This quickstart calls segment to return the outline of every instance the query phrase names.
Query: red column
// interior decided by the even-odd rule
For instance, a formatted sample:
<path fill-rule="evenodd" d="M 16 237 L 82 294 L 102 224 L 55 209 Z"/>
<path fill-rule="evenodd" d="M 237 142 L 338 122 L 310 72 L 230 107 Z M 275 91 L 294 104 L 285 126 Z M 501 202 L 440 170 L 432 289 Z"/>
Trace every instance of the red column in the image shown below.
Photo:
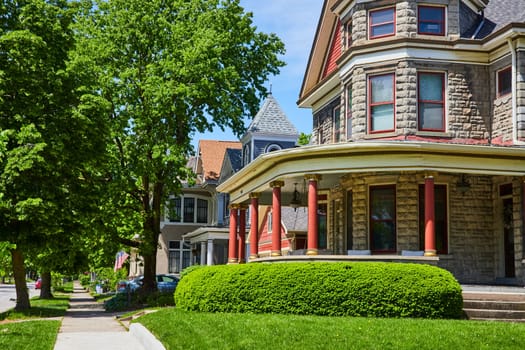
<path fill-rule="evenodd" d="M 317 186 L 320 176 L 316 175 L 307 175 L 307 180 L 309 181 L 308 188 L 308 217 L 307 240 L 307 255 L 318 255 L 318 215 L 317 213 L 318 209 Z"/>
<path fill-rule="evenodd" d="M 234 264 L 238 263 L 237 254 L 237 229 L 238 209 L 238 205 L 230 205 L 230 214 L 229 241 L 228 260 L 228 264 Z"/>
<path fill-rule="evenodd" d="M 239 210 L 239 227 L 238 254 L 238 262 L 241 263 L 245 263 L 246 249 L 246 233 L 245 235 L 246 229 L 246 208 L 242 205 Z"/>
<path fill-rule="evenodd" d="M 258 256 L 258 238 L 259 234 L 258 229 L 258 208 L 259 202 L 258 204 L 259 193 L 251 193 L 250 196 L 251 200 L 250 209 L 251 220 L 250 225 L 250 260 L 256 259 Z"/>
<path fill-rule="evenodd" d="M 273 188 L 272 207 L 272 243 L 271 256 L 281 256 L 281 193 L 281 189 L 284 185 L 284 181 L 272 181 L 269 186 Z"/>
<path fill-rule="evenodd" d="M 435 237 L 435 211 L 434 188 L 434 178 L 431 176 L 427 176 L 425 179 L 425 247 L 424 256 L 436 256 Z"/>

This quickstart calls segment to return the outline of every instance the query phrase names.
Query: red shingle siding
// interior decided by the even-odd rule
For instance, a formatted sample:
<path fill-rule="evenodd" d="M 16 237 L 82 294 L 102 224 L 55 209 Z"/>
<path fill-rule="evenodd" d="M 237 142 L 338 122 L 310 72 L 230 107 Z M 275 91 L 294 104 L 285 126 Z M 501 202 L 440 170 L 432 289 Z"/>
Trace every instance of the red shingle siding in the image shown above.
<path fill-rule="evenodd" d="M 331 46 L 327 58 L 323 72 L 322 79 L 337 69 L 336 61 L 340 58 L 342 52 L 341 31 L 342 33 L 341 23 L 339 20 L 336 26 L 335 32 L 332 36 Z"/>

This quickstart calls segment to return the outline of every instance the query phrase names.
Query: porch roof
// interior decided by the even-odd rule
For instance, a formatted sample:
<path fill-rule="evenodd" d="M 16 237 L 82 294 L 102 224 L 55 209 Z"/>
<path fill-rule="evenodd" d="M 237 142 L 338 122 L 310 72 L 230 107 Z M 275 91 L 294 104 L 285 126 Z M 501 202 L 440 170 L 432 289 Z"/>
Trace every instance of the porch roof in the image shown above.
<path fill-rule="evenodd" d="M 368 172 L 412 171 L 484 175 L 525 176 L 525 148 L 513 147 L 487 146 L 443 143 L 388 141 L 365 141 L 301 147 L 263 154 L 231 177 L 216 189 L 220 192 L 230 193 L 230 203 L 241 203 L 249 201 L 249 193 L 270 191 L 269 183 L 276 180 L 285 180 L 284 193 L 293 193 L 294 183 L 303 183 L 304 176 L 310 174 L 323 174 L 323 187 L 327 188 L 337 185 L 341 176 L 351 173 Z"/>

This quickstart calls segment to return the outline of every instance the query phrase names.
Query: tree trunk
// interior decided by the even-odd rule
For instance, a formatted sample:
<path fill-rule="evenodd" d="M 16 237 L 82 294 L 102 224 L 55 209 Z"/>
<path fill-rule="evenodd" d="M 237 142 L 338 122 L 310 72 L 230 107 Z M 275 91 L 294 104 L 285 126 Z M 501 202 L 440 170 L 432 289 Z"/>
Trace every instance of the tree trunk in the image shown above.
<path fill-rule="evenodd" d="M 49 272 L 42 272 L 41 277 L 41 282 L 40 299 L 52 299 L 53 297 L 51 290 L 51 273 Z"/>
<path fill-rule="evenodd" d="M 30 306 L 29 295 L 25 277 L 25 268 L 23 255 L 20 249 L 16 248 L 17 249 L 11 249 L 12 264 L 14 277 L 15 280 L 16 296 L 17 294 L 15 310 L 18 311 L 22 311 L 29 310 Z"/>

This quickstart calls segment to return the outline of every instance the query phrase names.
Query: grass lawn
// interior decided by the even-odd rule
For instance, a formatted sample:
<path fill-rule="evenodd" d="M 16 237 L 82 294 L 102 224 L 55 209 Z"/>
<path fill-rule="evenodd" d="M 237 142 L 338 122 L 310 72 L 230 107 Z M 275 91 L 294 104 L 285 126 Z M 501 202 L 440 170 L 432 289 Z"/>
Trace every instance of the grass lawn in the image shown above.
<path fill-rule="evenodd" d="M 457 320 L 389 319 L 365 318 L 246 314 L 219 314 L 187 312 L 171 308 L 166 308 L 154 313 L 144 315 L 136 320 L 141 323 L 160 339 L 167 349 L 271 349 L 372 349 L 469 349 L 525 349 L 525 324 L 494 322 L 484 322 Z"/>
<path fill-rule="evenodd" d="M 27 349 L 52 350 L 54 346 L 61 321 L 28 321 L 26 322 L 17 322 L 4 324 L 0 324 L 0 349 L 11 350 L 23 350 Z"/>

